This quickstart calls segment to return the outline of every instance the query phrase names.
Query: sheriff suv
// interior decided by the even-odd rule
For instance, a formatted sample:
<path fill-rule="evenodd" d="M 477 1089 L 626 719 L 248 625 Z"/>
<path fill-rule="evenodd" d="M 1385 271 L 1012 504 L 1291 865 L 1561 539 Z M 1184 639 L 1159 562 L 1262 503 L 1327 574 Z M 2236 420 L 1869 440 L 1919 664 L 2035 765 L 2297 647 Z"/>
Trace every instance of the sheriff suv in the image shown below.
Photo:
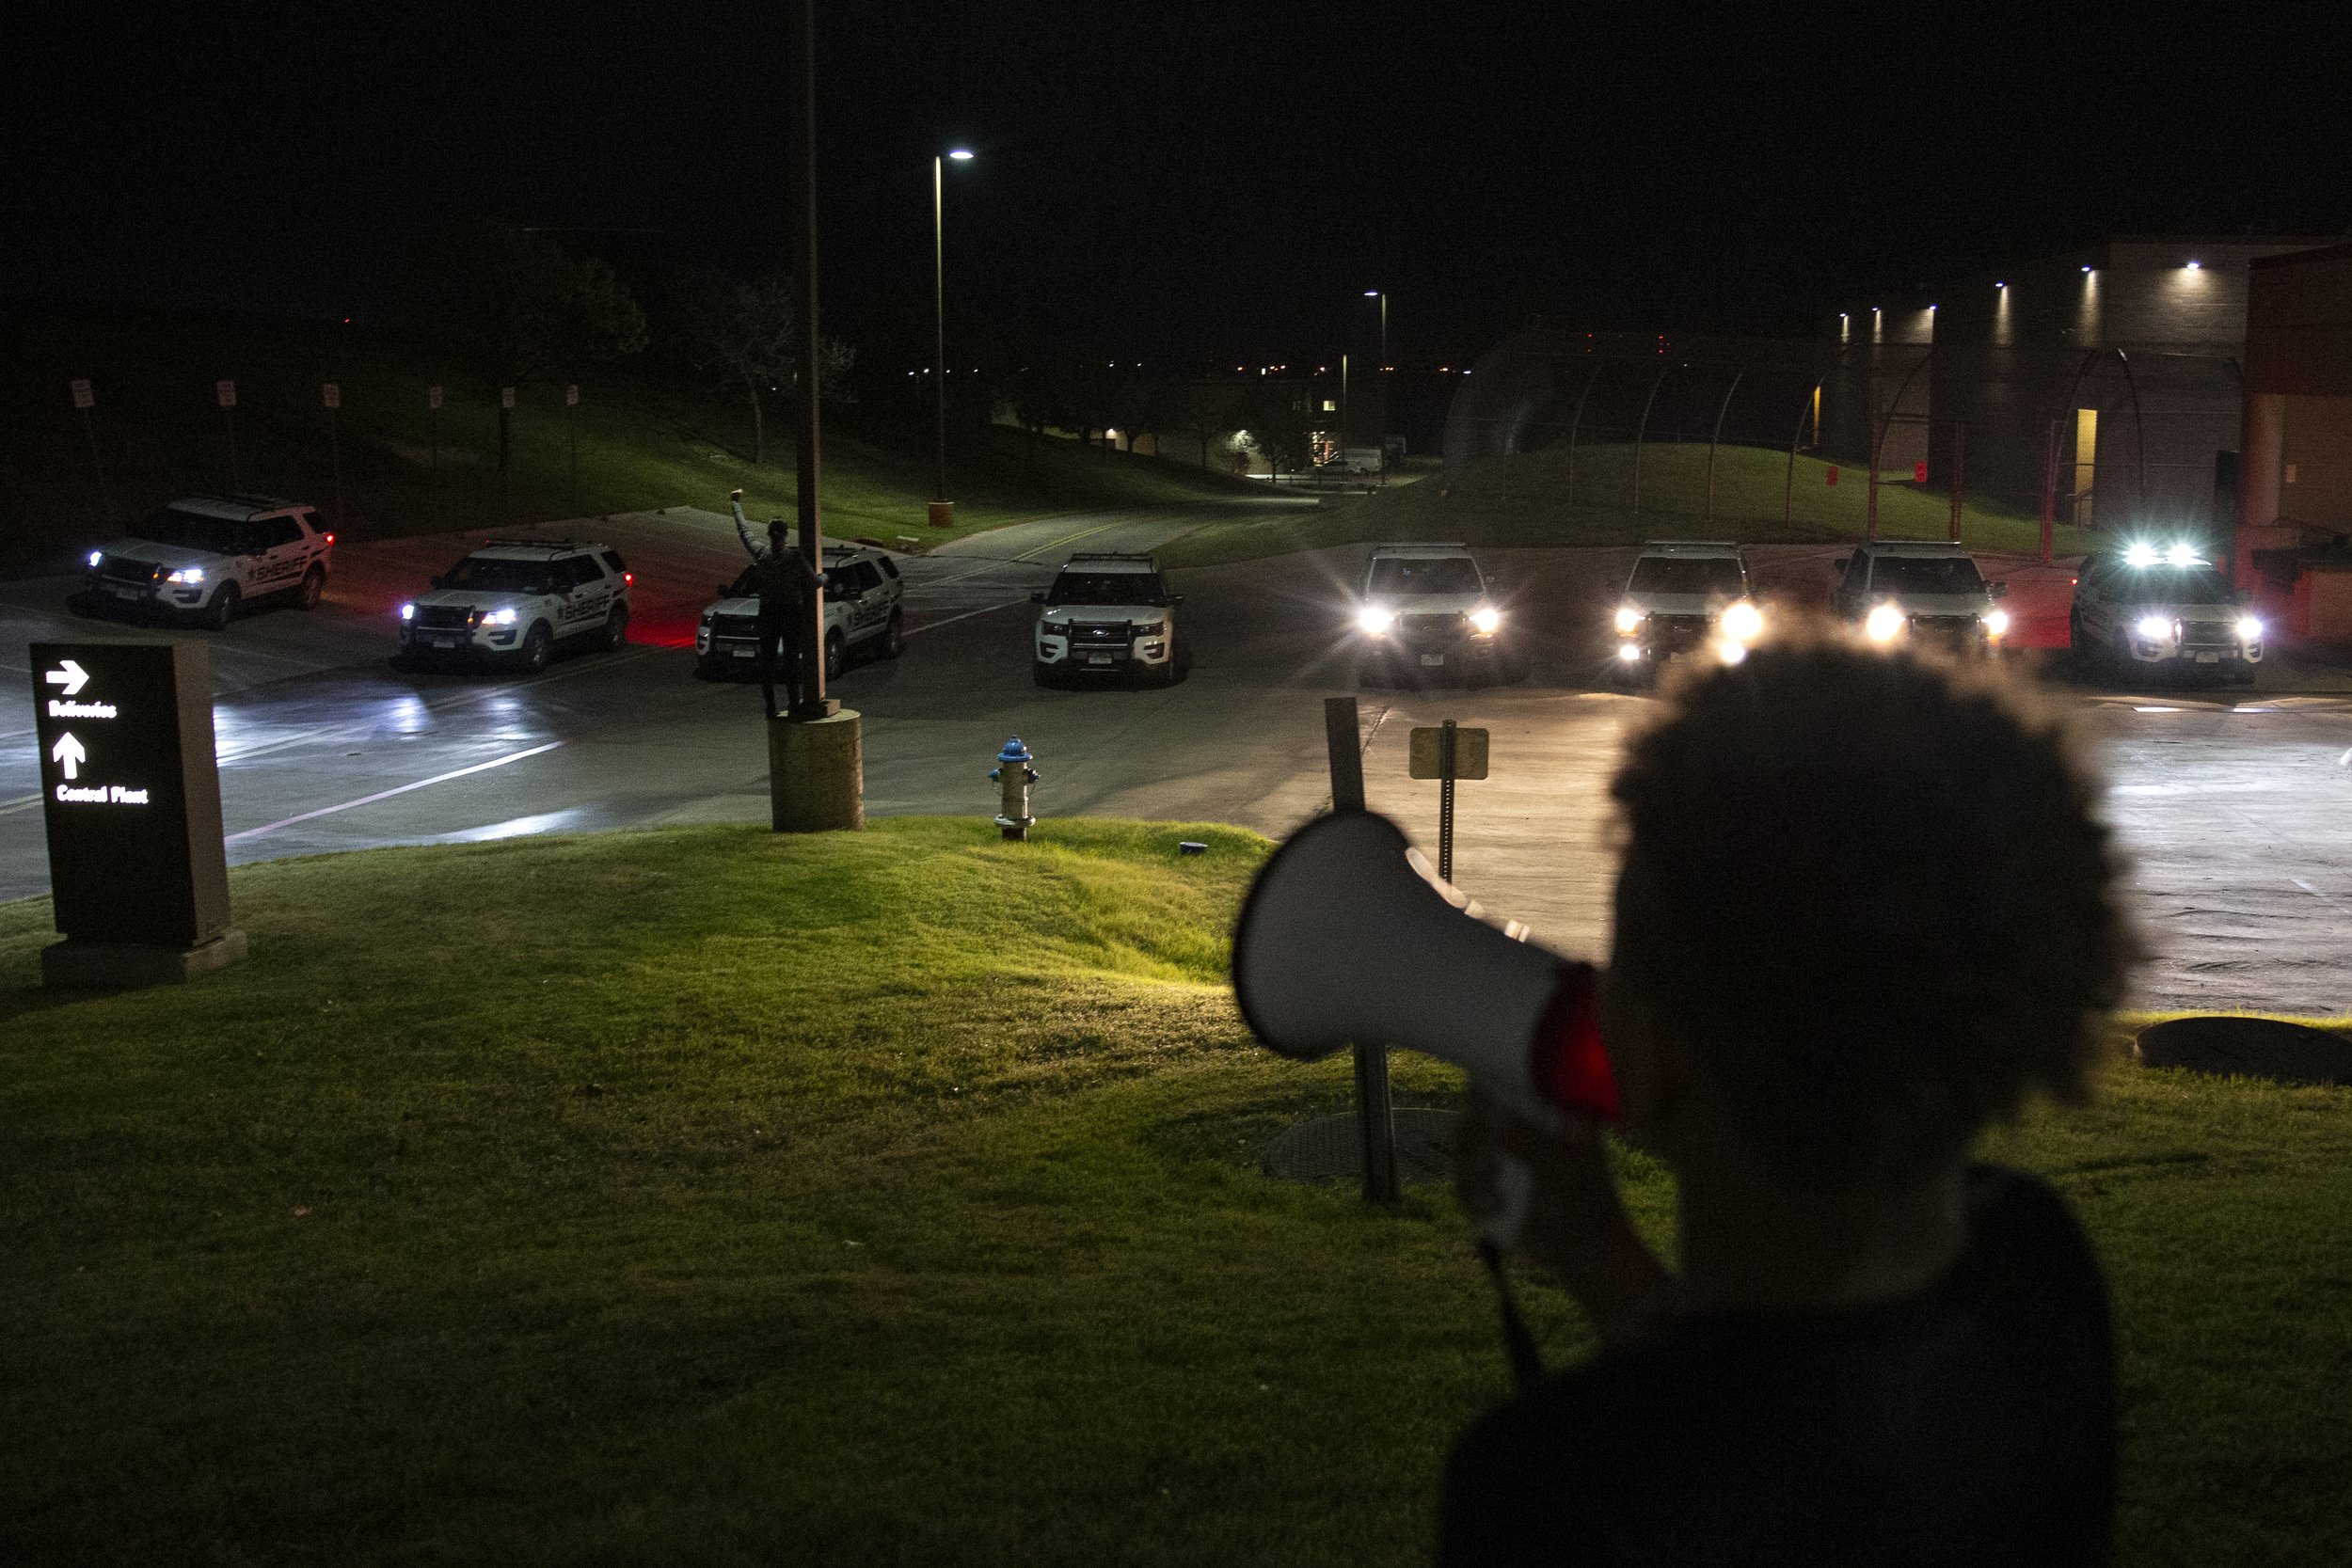
<path fill-rule="evenodd" d="M 1833 598 L 1837 614 L 1874 645 L 1887 647 L 1907 643 L 1966 656 L 1998 653 L 2010 629 L 2010 616 L 1996 602 L 2006 594 L 2006 583 L 1987 583 L 1974 560 L 1958 544 L 1916 541 L 1869 544 L 1855 549 L 1847 562 Z"/>
<path fill-rule="evenodd" d="M 1153 555 L 1121 553 L 1076 553 L 1060 568 L 1049 589 L 1031 595 L 1041 607 L 1033 632 L 1033 678 L 1039 687 L 1057 687 L 1088 677 L 1137 678 L 1159 687 L 1174 684 L 1182 671 L 1176 612 L 1184 597 L 1170 593 Z"/>
<path fill-rule="evenodd" d="M 574 641 L 614 650 L 626 645 L 633 577 L 618 552 L 601 544 L 493 539 L 432 580 L 432 592 L 400 606 L 400 653 L 405 662 L 493 661 L 533 672 L 546 668 L 558 642 Z"/>
<path fill-rule="evenodd" d="M 896 659 L 902 650 L 904 589 L 897 564 L 885 551 L 857 546 L 828 546 L 824 550 L 825 673 L 828 681 L 839 676 L 853 655 Z M 721 679 L 737 671 L 748 672 L 755 667 L 757 601 L 755 568 L 747 565 L 732 583 L 719 585 L 720 598 L 702 611 L 696 636 L 696 678 Z"/>
<path fill-rule="evenodd" d="M 1452 543 L 1382 546 L 1374 550 L 1353 615 L 1359 681 L 1368 684 L 1400 673 L 1507 677 L 1516 673 L 1516 659 L 1501 606 L 1466 545 Z"/>
<path fill-rule="evenodd" d="M 191 618 L 209 629 L 221 629 L 248 602 L 282 596 L 305 610 L 316 606 L 325 588 L 335 537 L 322 529 L 310 505 L 257 496 L 199 497 L 176 499 L 133 528 L 125 537 L 88 554 L 85 607 L 164 611 Z"/>
<path fill-rule="evenodd" d="M 2147 544 L 2135 544 L 2120 553 L 2088 556 L 2078 571 L 2070 616 L 2070 645 L 2078 656 L 2106 656 L 2122 671 L 2210 672 L 2249 685 L 2264 654 L 2264 626 L 2213 565 L 2190 546 L 2178 546 L 2162 552 Z"/>
<path fill-rule="evenodd" d="M 1720 657 L 1736 663 L 1762 634 L 1764 623 L 1741 553 L 1734 544 L 1714 542 L 1652 541 L 1645 546 L 1634 563 L 1613 621 L 1617 641 L 1615 666 L 1621 681 L 1651 679 L 1669 657 L 1711 646 Z"/>

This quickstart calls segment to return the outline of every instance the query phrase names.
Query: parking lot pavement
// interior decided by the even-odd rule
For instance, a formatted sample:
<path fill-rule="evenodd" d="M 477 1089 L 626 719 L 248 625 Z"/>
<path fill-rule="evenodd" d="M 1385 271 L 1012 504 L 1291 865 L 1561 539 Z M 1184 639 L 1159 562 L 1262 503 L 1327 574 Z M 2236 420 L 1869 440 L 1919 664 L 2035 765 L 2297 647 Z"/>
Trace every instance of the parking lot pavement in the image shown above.
<path fill-rule="evenodd" d="M 1359 547 L 1181 573 L 1191 676 L 1168 690 L 1037 690 L 1028 678 L 1028 594 L 1072 548 L 1148 548 L 1199 517 L 1153 512 L 1039 520 L 905 562 L 911 640 L 901 660 L 853 665 L 835 693 L 863 715 L 869 813 L 991 811 L 990 759 L 1017 732 L 1038 753 L 1040 813 L 1222 820 L 1281 835 L 1327 803 L 1321 697 L 1359 693 L 1370 803 L 1434 840 L 1438 790 L 1405 777 L 1406 733 L 1446 717 L 1494 731 L 1494 778 L 1461 786 L 1457 879 L 1487 907 L 1570 951 L 1603 951 L 1613 863 L 1605 787 L 1622 736 L 1651 700 L 1607 687 L 1608 622 L 1632 550 L 1508 550 L 1488 556 L 1529 654 L 1524 683 L 1467 689 L 1357 688 L 1345 610 L 1368 551 Z M 323 610 L 256 615 L 210 639 L 220 676 L 215 713 L 230 855 L 238 861 L 362 847 L 766 817 L 766 764 L 755 688 L 694 682 L 681 631 L 741 554 L 725 517 L 676 510 L 595 524 L 637 567 L 642 621 L 676 629 L 619 654 L 578 654 L 534 678 L 396 672 L 387 664 L 392 607 L 473 541 L 461 535 L 347 551 Z M 2277 658 L 2256 687 L 2124 692 L 2057 656 L 2042 672 L 2081 714 L 2115 780 L 2110 812 L 2132 860 L 2136 907 L 2157 955 L 2139 999 L 2150 1006 L 2352 1010 L 2343 962 L 2352 927 L 2352 674 Z M 40 892 L 47 877 L 27 708 L 0 736 L 0 897 Z M 24 666 L 26 641 L 90 632 L 58 610 L 64 584 L 18 583 L 0 589 L 0 658 Z M 1839 552 L 1794 546 L 1756 551 L 1760 578 L 1796 599 Z"/>

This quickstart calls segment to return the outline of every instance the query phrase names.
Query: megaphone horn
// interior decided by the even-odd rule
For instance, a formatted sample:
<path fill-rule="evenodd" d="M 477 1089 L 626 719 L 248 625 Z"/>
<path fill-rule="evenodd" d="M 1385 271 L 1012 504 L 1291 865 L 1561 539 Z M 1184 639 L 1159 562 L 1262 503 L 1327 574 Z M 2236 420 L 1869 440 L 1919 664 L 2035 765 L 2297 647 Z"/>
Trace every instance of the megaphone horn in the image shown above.
<path fill-rule="evenodd" d="M 1454 1063 L 1484 1091 L 1535 1126 L 1555 1127 L 1564 1109 L 1617 1120 L 1620 1105 L 1599 1031 L 1594 969 L 1509 936 L 1466 912 L 1466 898 L 1429 873 L 1394 823 L 1375 814 L 1348 810 L 1318 818 L 1292 836 L 1263 865 L 1241 911 L 1232 944 L 1232 975 L 1244 1019 L 1263 1044 L 1294 1059 L 1317 1059 L 1350 1044 L 1410 1049 Z"/>

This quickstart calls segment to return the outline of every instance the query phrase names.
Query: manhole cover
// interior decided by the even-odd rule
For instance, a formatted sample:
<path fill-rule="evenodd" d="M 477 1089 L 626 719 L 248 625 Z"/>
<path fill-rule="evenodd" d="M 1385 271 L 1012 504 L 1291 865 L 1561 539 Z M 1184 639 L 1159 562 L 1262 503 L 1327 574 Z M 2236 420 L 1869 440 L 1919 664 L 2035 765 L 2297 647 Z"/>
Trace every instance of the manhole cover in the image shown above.
<path fill-rule="evenodd" d="M 2253 1077 L 2297 1085 L 2352 1085 L 2352 1041 L 2339 1034 L 2280 1021 L 2248 1017 L 2206 1016 L 2165 1021 L 2140 1031 L 2134 1042 L 2134 1055 L 2142 1065 L 2153 1068 L 2177 1068 L 2208 1074 Z"/>
<path fill-rule="evenodd" d="M 1353 1113 L 1318 1118 L 1288 1128 L 1269 1144 L 1263 1161 L 1267 1173 L 1280 1179 L 1305 1182 L 1360 1182 L 1362 1175 L 1357 1117 Z M 1437 1109 L 1395 1108 L 1391 1113 L 1398 1173 L 1402 1181 L 1444 1181 L 1450 1178 L 1454 1113 Z"/>

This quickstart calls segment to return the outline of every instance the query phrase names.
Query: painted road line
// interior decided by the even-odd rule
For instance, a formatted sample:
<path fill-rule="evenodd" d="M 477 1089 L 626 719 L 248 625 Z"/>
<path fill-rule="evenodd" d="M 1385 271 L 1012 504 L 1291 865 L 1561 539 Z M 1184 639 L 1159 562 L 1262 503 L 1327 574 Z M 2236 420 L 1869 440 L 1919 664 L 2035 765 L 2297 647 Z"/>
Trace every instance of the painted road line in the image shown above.
<path fill-rule="evenodd" d="M 278 821 L 226 835 L 224 842 L 232 843 L 272 832 L 284 828 L 354 809 L 539 755 L 568 744 L 564 740 L 557 740 L 347 801 L 291 816 Z"/>
<path fill-rule="evenodd" d="M 1025 598 L 984 607 L 903 629 L 901 637 L 910 637 L 963 620 L 1028 603 Z"/>

